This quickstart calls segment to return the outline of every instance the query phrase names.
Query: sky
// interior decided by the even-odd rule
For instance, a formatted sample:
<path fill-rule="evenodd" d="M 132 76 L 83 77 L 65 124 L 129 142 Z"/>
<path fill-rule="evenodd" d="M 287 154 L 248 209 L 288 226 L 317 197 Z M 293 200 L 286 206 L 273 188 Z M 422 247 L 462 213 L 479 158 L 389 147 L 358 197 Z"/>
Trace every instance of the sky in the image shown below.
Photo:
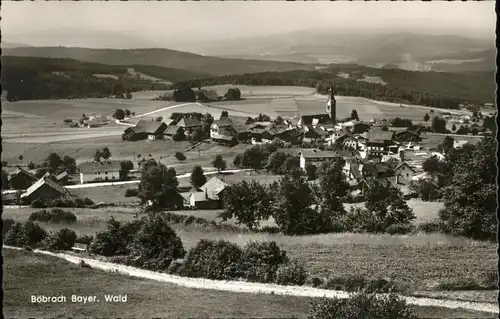
<path fill-rule="evenodd" d="M 236 1 L 218 2 L 152 2 L 138 1 L 120 2 L 116 1 L 104 2 L 74 1 L 2 2 L 2 13 L 1 28 L 4 41 L 36 45 L 73 45 L 83 40 L 96 42 L 97 46 L 106 46 L 106 41 L 113 41 L 112 36 L 105 38 L 105 34 L 114 34 L 124 42 L 130 41 L 130 46 L 141 42 L 156 45 L 201 39 L 213 39 L 258 36 L 308 30 L 344 30 L 369 28 L 398 30 L 402 28 L 424 32 L 458 34 L 465 32 L 486 36 L 494 33 L 495 23 L 494 1 L 472 2 L 387 2 L 345 2 L 295 2 L 273 1 L 245 2 Z"/>

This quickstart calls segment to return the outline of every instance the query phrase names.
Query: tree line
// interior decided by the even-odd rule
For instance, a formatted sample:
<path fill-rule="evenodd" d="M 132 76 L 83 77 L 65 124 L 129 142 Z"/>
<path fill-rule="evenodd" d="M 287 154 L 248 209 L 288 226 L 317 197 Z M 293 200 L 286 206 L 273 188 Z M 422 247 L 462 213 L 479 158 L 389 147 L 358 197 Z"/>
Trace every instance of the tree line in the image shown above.
<path fill-rule="evenodd" d="M 2 57 L 2 82 L 3 88 L 7 93 L 7 100 L 12 101 L 23 100 L 46 99 L 87 98 L 101 98 L 115 96 L 122 98 L 131 92 L 146 90 L 162 90 L 169 89 L 166 85 L 132 76 L 127 74 L 126 68 L 87 63 L 80 63 L 74 60 L 15 57 Z M 94 74 L 104 73 L 114 75 L 118 79 L 106 77 L 95 77 Z"/>
<path fill-rule="evenodd" d="M 174 83 L 173 87 L 178 88 L 183 86 L 196 87 L 228 84 L 239 85 L 292 86 L 302 86 L 316 88 L 316 93 L 327 94 L 330 84 L 335 84 L 336 95 L 356 96 L 392 102 L 422 105 L 445 109 L 458 109 L 461 102 L 485 103 L 494 100 L 494 89 L 491 85 L 491 75 L 487 74 L 460 75 L 431 72 L 417 72 L 388 69 L 368 69 L 358 66 L 363 70 L 371 75 L 379 75 L 390 84 L 385 85 L 360 81 L 356 78 L 341 78 L 336 75 L 343 69 L 339 68 L 334 68 L 318 71 L 304 71 L 270 72 L 236 75 L 230 75 L 212 78 L 188 80 Z M 458 91 L 452 83 L 458 82 L 464 83 L 462 89 Z"/>

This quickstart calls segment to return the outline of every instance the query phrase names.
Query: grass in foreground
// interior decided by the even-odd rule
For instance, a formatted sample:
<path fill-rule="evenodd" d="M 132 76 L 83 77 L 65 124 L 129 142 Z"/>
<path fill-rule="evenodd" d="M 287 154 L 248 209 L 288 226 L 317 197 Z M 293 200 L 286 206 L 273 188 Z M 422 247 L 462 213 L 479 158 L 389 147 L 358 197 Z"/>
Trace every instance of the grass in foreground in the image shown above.
<path fill-rule="evenodd" d="M 32 252 L 4 249 L 4 270 L 7 275 L 4 281 L 4 310 L 6 317 L 47 317 L 60 318 L 88 316 L 115 317 L 121 314 L 127 317 L 143 318 L 156 316 L 167 317 L 242 317 L 307 318 L 311 298 L 270 295 L 263 295 L 192 289 L 111 273 L 80 267 L 58 258 L 36 254 Z M 495 318 L 492 314 L 454 309 L 414 307 L 420 318 Z M 35 304 L 30 302 L 31 295 L 57 296 L 62 295 L 67 296 L 69 301 L 72 294 L 86 296 L 97 296 L 99 303 L 89 303 Z M 103 294 L 126 294 L 129 298 L 127 303 L 105 303 Z"/>

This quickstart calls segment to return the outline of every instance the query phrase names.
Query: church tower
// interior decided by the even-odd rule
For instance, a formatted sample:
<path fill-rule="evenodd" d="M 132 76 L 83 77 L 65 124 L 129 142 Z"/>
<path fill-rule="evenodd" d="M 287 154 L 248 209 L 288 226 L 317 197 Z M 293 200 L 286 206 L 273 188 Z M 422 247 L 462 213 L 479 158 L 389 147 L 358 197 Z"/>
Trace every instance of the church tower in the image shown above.
<path fill-rule="evenodd" d="M 327 102 L 326 107 L 326 111 L 328 115 L 329 115 L 332 122 L 334 125 L 336 122 L 336 101 L 334 95 L 334 88 L 331 84 L 330 86 L 329 93 L 329 99 Z"/>

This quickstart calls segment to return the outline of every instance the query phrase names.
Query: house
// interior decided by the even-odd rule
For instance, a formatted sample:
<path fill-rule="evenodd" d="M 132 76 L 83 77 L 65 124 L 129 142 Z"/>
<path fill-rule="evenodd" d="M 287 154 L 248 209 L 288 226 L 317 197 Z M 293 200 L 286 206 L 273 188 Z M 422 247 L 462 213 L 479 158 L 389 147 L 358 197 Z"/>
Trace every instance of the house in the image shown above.
<path fill-rule="evenodd" d="M 382 163 L 366 162 L 361 169 L 361 174 L 362 172 L 363 179 L 369 180 L 374 179 L 381 179 L 385 178 L 394 177 L 395 175 L 393 170 L 390 164 L 386 163 Z"/>
<path fill-rule="evenodd" d="M 107 116 L 101 115 L 92 115 L 94 116 L 89 116 L 88 119 L 83 122 L 85 123 L 88 128 L 99 127 L 105 125 L 106 125 L 109 123 L 109 119 Z"/>
<path fill-rule="evenodd" d="M 237 139 L 236 137 L 232 135 L 220 134 L 212 134 L 212 138 L 211 136 L 212 141 L 216 142 L 217 143 L 229 146 L 233 146 L 237 144 Z"/>
<path fill-rule="evenodd" d="M 190 135 L 195 129 L 203 127 L 200 121 L 196 119 L 192 118 L 182 118 L 176 125 L 184 129 L 185 134 Z"/>
<path fill-rule="evenodd" d="M 167 129 L 167 125 L 163 122 L 154 121 L 148 120 L 140 120 L 134 127 L 130 127 L 125 130 L 125 134 L 129 135 L 131 140 L 135 141 L 138 140 L 148 139 L 152 140 L 161 139 L 163 138 L 164 131 Z"/>
<path fill-rule="evenodd" d="M 387 155 L 391 152 L 394 152 L 394 148 L 397 146 L 393 139 L 394 132 L 378 130 L 370 131 L 367 135 L 366 148 L 371 158 L 372 157 L 380 157 L 383 155 Z"/>
<path fill-rule="evenodd" d="M 325 151 L 314 149 L 302 149 L 299 154 L 300 156 L 300 166 L 304 171 L 309 163 L 310 164 L 317 165 L 324 161 L 341 159 L 342 157 L 338 152 L 330 151 Z"/>
<path fill-rule="evenodd" d="M 16 171 L 12 174 L 11 175 L 9 180 L 9 184 L 12 188 L 19 189 L 23 190 L 29 188 L 33 183 L 37 181 L 37 177 L 33 174 L 23 168 L 19 166 L 18 166 Z"/>
<path fill-rule="evenodd" d="M 78 165 L 80 176 L 80 183 L 82 184 L 91 182 L 114 181 L 120 181 L 121 161 L 102 161 L 100 162 L 88 162 Z"/>
<path fill-rule="evenodd" d="M 61 198 L 71 198 L 71 195 L 67 189 L 60 185 L 55 182 L 49 178 L 43 177 L 40 179 L 27 189 L 25 193 L 20 196 L 21 200 L 26 203 L 30 203 L 36 199 L 41 199 L 45 201 L 50 201 Z"/>
<path fill-rule="evenodd" d="M 312 126 L 306 126 L 303 142 L 308 142 L 321 140 L 325 140 L 328 135 L 328 132 L 318 127 L 316 128 Z"/>
<path fill-rule="evenodd" d="M 220 209 L 222 206 L 222 198 L 225 190 L 228 185 L 216 177 L 213 177 L 201 187 L 199 191 L 191 193 L 189 200 L 189 206 L 193 208 L 202 209 Z"/>
<path fill-rule="evenodd" d="M 394 132 L 394 140 L 395 140 L 399 142 L 417 142 L 421 141 L 421 130 L 419 129 L 413 129 L 407 128 L 409 129 L 398 132 Z"/>
<path fill-rule="evenodd" d="M 174 140 L 174 137 L 179 136 L 183 136 L 184 132 L 184 130 L 180 127 L 176 125 L 171 125 L 167 127 L 163 134 L 165 135 L 163 136 L 169 139 Z"/>
<path fill-rule="evenodd" d="M 468 141 L 464 140 L 454 140 L 453 143 L 453 148 L 461 148 L 465 145 L 468 144 Z"/>
<path fill-rule="evenodd" d="M 264 143 L 268 143 L 272 142 L 275 138 L 279 138 L 281 134 L 285 132 L 287 129 L 287 127 L 282 125 L 274 125 L 269 127 L 265 130 L 263 131 L 261 136 L 263 144 Z"/>
<path fill-rule="evenodd" d="M 232 126 L 232 122 L 228 119 L 221 119 L 219 120 L 214 120 L 210 128 L 210 137 L 214 139 L 214 136 L 224 135 L 224 132 Z"/>
<path fill-rule="evenodd" d="M 408 163 L 404 162 L 398 162 L 393 169 L 397 184 L 406 185 L 407 185 L 412 181 L 413 177 L 416 173 L 416 172 Z"/>

